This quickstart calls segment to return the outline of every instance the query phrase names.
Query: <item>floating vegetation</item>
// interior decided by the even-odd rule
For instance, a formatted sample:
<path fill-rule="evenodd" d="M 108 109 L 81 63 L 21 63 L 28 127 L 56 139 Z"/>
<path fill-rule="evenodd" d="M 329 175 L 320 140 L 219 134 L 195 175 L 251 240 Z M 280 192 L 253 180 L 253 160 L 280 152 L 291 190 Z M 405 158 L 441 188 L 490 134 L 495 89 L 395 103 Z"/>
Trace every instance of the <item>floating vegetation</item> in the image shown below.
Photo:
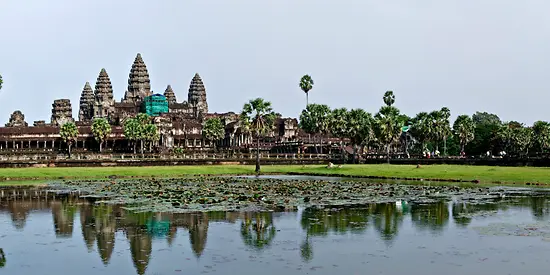
<path fill-rule="evenodd" d="M 465 187 L 438 185 L 418 185 L 378 183 L 369 181 L 336 181 L 312 179 L 308 180 L 290 179 L 256 178 L 202 176 L 204 177 L 161 179 L 124 179 L 65 181 L 54 184 L 54 188 L 65 191 L 79 191 L 101 203 L 112 204 L 124 204 L 127 209 L 138 212 L 180 212 L 223 211 L 239 211 L 294 210 L 298 206 L 338 206 L 393 202 L 430 203 L 451 200 L 461 202 L 473 203 L 481 201 L 488 202 L 501 200 L 505 196 L 527 194 L 533 190 L 501 189 L 482 187 Z"/>
<path fill-rule="evenodd" d="M 546 241 L 550 241 L 550 222 L 538 222 L 531 224 L 523 224 L 501 223 L 493 223 L 486 226 L 477 227 L 473 228 L 480 234 L 490 236 L 519 236 L 540 237 Z"/>

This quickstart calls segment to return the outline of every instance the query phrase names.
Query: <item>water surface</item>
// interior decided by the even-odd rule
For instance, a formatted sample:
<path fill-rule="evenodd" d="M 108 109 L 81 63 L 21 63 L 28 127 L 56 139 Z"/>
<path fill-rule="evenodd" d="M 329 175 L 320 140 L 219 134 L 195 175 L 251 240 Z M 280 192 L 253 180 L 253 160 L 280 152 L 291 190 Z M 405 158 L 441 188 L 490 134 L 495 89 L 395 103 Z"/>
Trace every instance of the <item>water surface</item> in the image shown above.
<path fill-rule="evenodd" d="M 216 212 L 192 214 L 146 213 L 137 214 L 126 211 L 122 206 L 98 205 L 77 195 L 53 196 L 31 189 L 4 190 L 4 197 L 0 197 L 0 245 L 6 258 L 0 262 L 0 274 L 20 275 L 33 274 L 49 275 L 68 274 L 152 274 L 287 274 L 400 274 L 549 274 L 550 230 L 550 203 L 546 195 L 517 198 L 505 198 L 500 203 L 471 205 L 462 203 L 444 202 L 429 204 L 371 204 L 353 208 L 301 209 L 297 212 L 272 212 L 258 213 Z M 16 198 L 12 197 L 13 192 L 20 195 Z"/>

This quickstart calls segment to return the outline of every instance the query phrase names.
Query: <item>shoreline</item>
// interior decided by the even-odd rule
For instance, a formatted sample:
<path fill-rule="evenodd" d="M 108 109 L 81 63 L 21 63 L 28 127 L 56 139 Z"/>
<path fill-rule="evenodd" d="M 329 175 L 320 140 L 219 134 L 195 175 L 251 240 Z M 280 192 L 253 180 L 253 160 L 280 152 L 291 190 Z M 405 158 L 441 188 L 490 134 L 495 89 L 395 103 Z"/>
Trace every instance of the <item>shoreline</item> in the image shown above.
<path fill-rule="evenodd" d="M 261 175 L 284 175 L 307 176 L 341 177 L 361 179 L 386 180 L 395 180 L 415 182 L 429 181 L 434 182 L 465 183 L 499 185 L 550 186 L 550 168 L 522 167 L 471 166 L 457 165 L 427 165 L 420 168 L 410 165 L 392 165 L 382 164 L 370 165 L 346 165 L 341 168 L 328 168 L 324 165 L 263 165 Z M 234 176 L 255 175 L 253 165 L 206 165 L 202 166 L 173 166 L 123 167 L 82 167 L 20 168 L 10 168 L 0 169 L 0 186 L 12 185 L 24 181 L 28 185 L 37 184 L 52 180 L 94 179 L 171 178 L 177 178 L 193 176 Z"/>

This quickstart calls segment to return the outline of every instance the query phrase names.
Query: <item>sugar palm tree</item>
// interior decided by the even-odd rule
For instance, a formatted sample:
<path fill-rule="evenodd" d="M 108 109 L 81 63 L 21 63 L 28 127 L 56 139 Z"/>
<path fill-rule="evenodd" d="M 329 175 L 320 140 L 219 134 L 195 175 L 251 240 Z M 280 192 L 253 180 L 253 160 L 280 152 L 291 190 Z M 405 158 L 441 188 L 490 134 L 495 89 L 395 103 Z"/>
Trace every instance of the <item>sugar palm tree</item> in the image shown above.
<path fill-rule="evenodd" d="M 60 135 L 63 140 L 68 146 L 68 157 L 71 158 L 71 148 L 73 144 L 76 140 L 78 135 L 78 130 L 75 124 L 71 122 L 70 122 L 63 124 L 60 129 Z"/>
<path fill-rule="evenodd" d="M 2 88 L 3 80 L 1 74 L 0 77 L 0 91 Z"/>
<path fill-rule="evenodd" d="M 105 118 L 95 118 L 91 127 L 92 132 L 95 138 L 99 143 L 99 151 L 102 152 L 102 146 L 105 140 L 110 134 L 112 130 L 111 126 Z"/>
<path fill-rule="evenodd" d="M 136 149 L 137 141 L 139 140 L 140 130 L 140 125 L 136 118 L 130 118 L 126 120 L 125 120 L 123 128 L 124 128 L 124 135 L 127 140 L 132 142 L 133 144 L 133 153 L 136 154 Z"/>
<path fill-rule="evenodd" d="M 322 155 L 322 150 L 323 142 L 322 135 L 328 133 L 329 129 L 330 117 L 331 112 L 330 108 L 326 105 L 322 104 L 309 104 L 302 112 L 300 116 L 300 126 L 306 133 L 320 136 L 321 150 Z"/>
<path fill-rule="evenodd" d="M 458 139 L 460 143 L 460 150 L 461 155 L 464 154 L 465 146 L 474 139 L 475 125 L 471 117 L 467 115 L 458 116 L 453 125 L 453 130 L 454 134 Z"/>
<path fill-rule="evenodd" d="M 313 88 L 314 82 L 310 75 L 305 74 L 301 79 L 299 85 L 301 89 L 306 95 L 306 108 L 309 103 L 308 102 L 308 95 L 309 91 Z"/>
<path fill-rule="evenodd" d="M 388 106 L 392 106 L 395 102 L 395 96 L 393 92 L 394 91 L 386 91 L 383 97 L 383 99 L 384 103 Z"/>
<path fill-rule="evenodd" d="M 242 124 L 250 128 L 251 132 L 255 135 L 257 139 L 256 154 L 256 166 L 255 170 L 258 174 L 260 171 L 260 160 L 259 156 L 260 148 L 260 138 L 272 132 L 276 116 L 271 106 L 271 102 L 265 100 L 261 98 L 256 98 L 244 104 L 240 117 Z"/>

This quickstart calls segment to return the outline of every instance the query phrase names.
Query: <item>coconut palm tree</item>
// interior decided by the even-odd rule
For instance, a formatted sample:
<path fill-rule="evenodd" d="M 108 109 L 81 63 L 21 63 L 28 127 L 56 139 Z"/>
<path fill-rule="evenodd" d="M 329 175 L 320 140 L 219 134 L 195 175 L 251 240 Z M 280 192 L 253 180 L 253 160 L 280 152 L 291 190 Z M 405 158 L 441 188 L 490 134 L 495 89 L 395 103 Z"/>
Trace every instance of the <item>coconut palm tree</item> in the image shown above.
<path fill-rule="evenodd" d="M 76 140 L 79 133 L 77 128 L 75 124 L 71 122 L 70 122 L 63 124 L 60 129 L 60 135 L 63 140 L 68 146 L 68 157 L 71 158 L 71 148 L 73 144 Z"/>
<path fill-rule="evenodd" d="M 301 89 L 306 95 L 306 108 L 308 104 L 309 106 L 308 99 L 308 95 L 309 91 L 313 88 L 314 82 L 310 75 L 305 74 L 301 79 L 299 85 Z"/>
<path fill-rule="evenodd" d="M 202 132 L 203 137 L 207 140 L 213 143 L 214 149 L 215 151 L 216 149 L 216 141 L 223 139 L 225 136 L 225 130 L 223 125 L 220 119 L 218 118 L 210 118 L 205 121 L 204 126 Z"/>
<path fill-rule="evenodd" d="M 249 125 L 251 130 L 255 135 L 257 139 L 256 166 L 255 170 L 258 174 L 260 171 L 260 161 L 259 157 L 260 147 L 260 138 L 270 133 L 273 129 L 274 124 L 276 116 L 271 106 L 271 102 L 265 100 L 261 98 L 251 99 L 248 103 L 244 104 L 240 117 L 241 122 L 245 125 Z"/>
<path fill-rule="evenodd" d="M 464 154 L 465 146 L 470 142 L 474 140 L 475 129 L 475 125 L 471 117 L 467 115 L 458 116 L 453 125 L 453 130 L 454 134 L 460 142 L 460 150 L 461 155 Z"/>
<path fill-rule="evenodd" d="M 92 125 L 91 130 L 95 138 L 99 143 L 99 151 L 102 152 L 102 146 L 106 138 L 108 137 L 112 130 L 111 126 L 105 118 L 95 118 Z"/>

